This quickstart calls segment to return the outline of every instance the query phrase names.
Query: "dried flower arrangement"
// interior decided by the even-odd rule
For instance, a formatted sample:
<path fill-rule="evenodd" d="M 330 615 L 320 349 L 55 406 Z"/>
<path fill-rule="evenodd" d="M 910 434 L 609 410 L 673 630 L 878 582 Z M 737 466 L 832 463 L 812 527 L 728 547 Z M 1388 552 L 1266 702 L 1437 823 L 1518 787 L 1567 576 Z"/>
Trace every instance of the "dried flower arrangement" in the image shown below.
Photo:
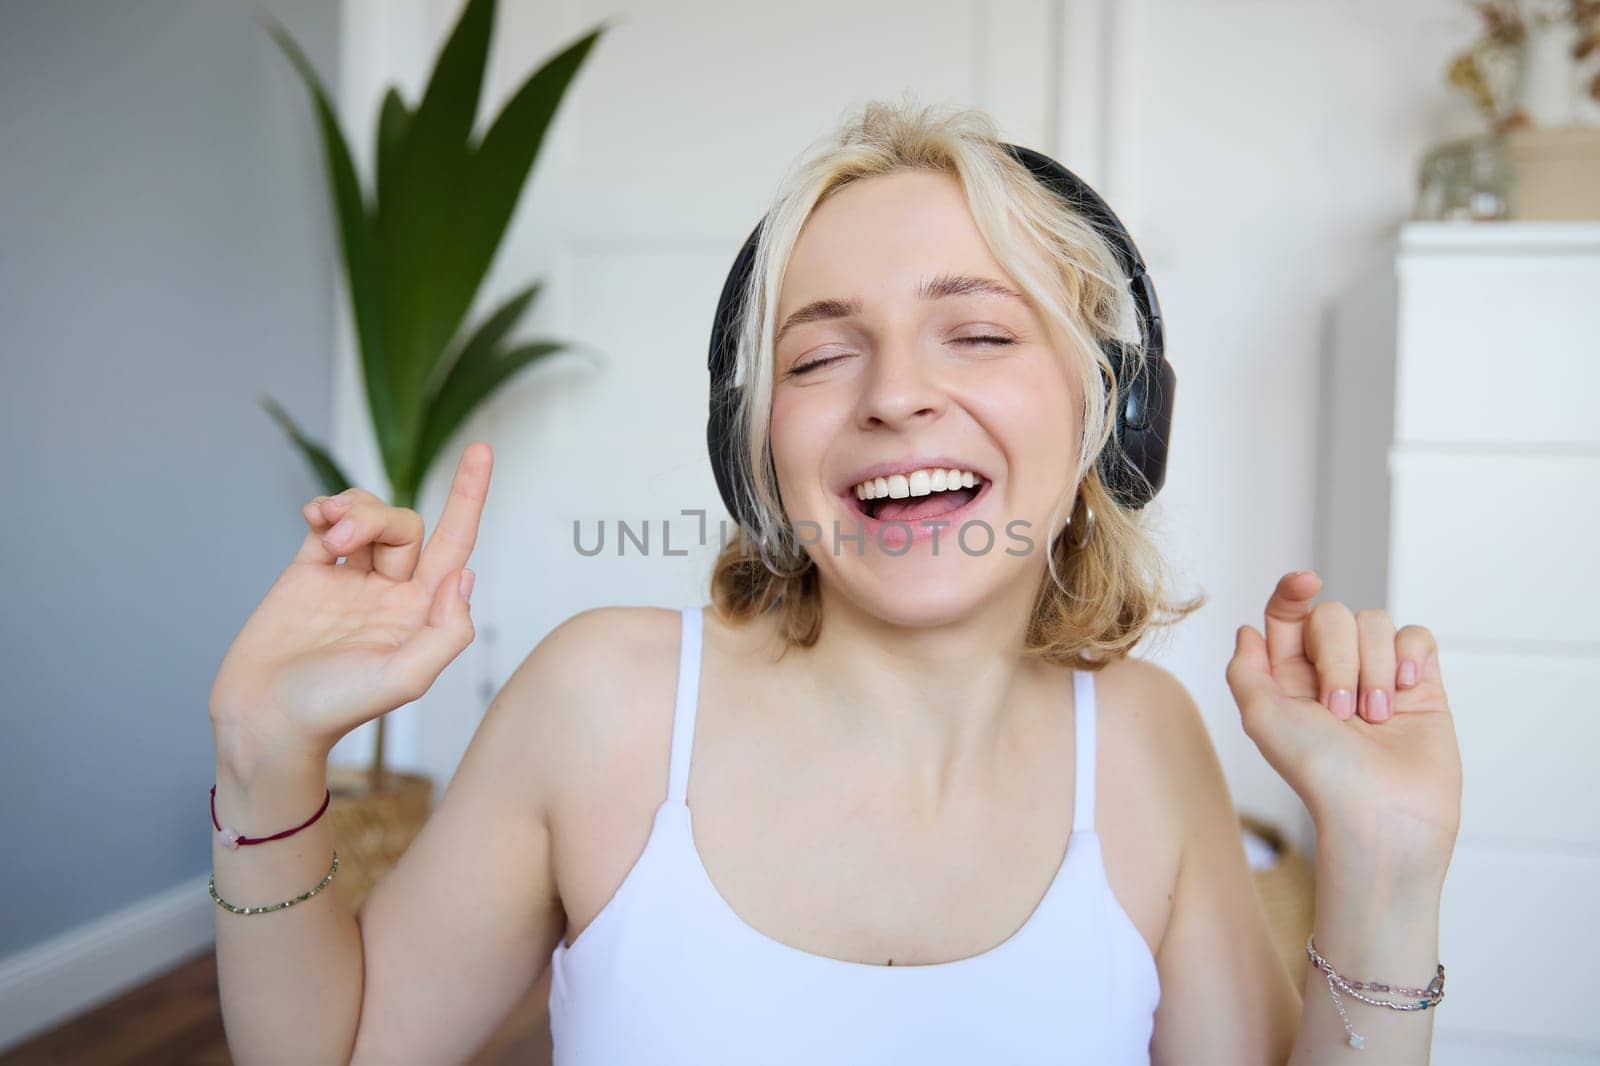
<path fill-rule="evenodd" d="M 1523 60 L 1522 51 L 1530 25 L 1568 22 L 1577 29 L 1572 55 L 1573 63 L 1581 63 L 1600 52 L 1600 0 L 1481 0 L 1472 4 L 1482 21 L 1483 33 L 1452 61 L 1447 71 L 1447 82 L 1469 94 L 1475 106 L 1489 119 L 1496 133 L 1531 126 L 1529 114 L 1510 96 Z M 1587 85 L 1587 95 L 1600 103 L 1600 70 L 1596 70 Z"/>

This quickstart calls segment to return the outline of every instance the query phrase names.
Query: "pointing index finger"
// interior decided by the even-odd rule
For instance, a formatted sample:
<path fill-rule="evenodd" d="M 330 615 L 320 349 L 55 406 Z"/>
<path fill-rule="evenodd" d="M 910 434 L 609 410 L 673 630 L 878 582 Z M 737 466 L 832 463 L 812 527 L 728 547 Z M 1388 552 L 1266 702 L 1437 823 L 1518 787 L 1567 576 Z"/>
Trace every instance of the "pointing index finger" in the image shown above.
<path fill-rule="evenodd" d="M 430 589 L 436 588 L 439 581 L 465 565 L 475 544 L 493 464 L 493 451 L 486 442 L 474 441 L 464 449 L 453 478 L 448 497 L 439 521 L 423 550 L 415 575 Z"/>
<path fill-rule="evenodd" d="M 1284 662 L 1305 658 L 1305 623 L 1310 614 L 1312 601 L 1321 587 L 1321 578 L 1312 571 L 1302 570 L 1284 575 L 1277 584 L 1265 608 L 1265 636 L 1269 662 L 1274 668 Z"/>

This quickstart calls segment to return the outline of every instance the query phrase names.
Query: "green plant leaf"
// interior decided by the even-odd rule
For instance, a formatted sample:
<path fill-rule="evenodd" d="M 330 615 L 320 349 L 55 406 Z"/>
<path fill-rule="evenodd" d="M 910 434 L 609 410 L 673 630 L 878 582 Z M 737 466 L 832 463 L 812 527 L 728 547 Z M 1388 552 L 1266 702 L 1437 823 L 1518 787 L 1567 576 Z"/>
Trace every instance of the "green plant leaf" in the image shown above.
<path fill-rule="evenodd" d="M 440 370 L 496 253 L 551 116 L 599 31 L 594 32 L 534 73 L 492 126 L 480 149 L 471 145 L 469 101 L 475 108 L 481 86 L 492 2 L 469 0 L 430 78 L 428 89 L 396 152 L 395 180 L 382 191 L 384 208 L 376 232 L 383 312 L 381 326 L 396 385 L 396 426 L 407 440 L 420 440 Z M 395 473 L 398 484 L 420 484 L 427 468 L 414 466 L 431 453 L 419 444 Z M 488 172 L 479 164 L 480 153 L 490 160 Z"/>
<path fill-rule="evenodd" d="M 269 396 L 261 396 L 260 404 L 278 424 L 289 439 L 299 450 L 326 495 L 335 495 L 354 485 L 324 447 L 306 437 L 283 408 Z"/>
<path fill-rule="evenodd" d="M 462 213 L 460 238 L 475 262 L 480 261 L 486 271 L 503 237 L 555 113 L 591 49 L 608 27 L 605 21 L 544 64 L 511 97 L 490 126 L 473 157 L 468 209 Z"/>
<path fill-rule="evenodd" d="M 422 477 L 445 443 L 475 409 L 522 368 L 570 346 L 563 342 L 530 342 L 503 352 L 492 346 L 466 348 L 429 406 L 420 442 L 416 467 L 419 473 L 411 492 L 419 490 Z"/>
<path fill-rule="evenodd" d="M 386 93 L 381 108 L 377 135 L 375 184 L 377 192 L 375 218 L 381 219 L 384 213 L 385 190 L 393 187 L 399 152 L 407 135 L 412 116 L 396 88 L 391 86 Z"/>
<path fill-rule="evenodd" d="M 390 470 L 411 452 L 397 431 L 394 384 L 382 339 L 380 293 L 371 224 L 346 140 L 316 72 L 287 31 L 267 14 L 256 16 L 286 54 L 311 94 L 319 124 L 332 202 L 339 224 L 348 287 L 365 382 L 365 389 L 379 447 Z"/>
<path fill-rule="evenodd" d="M 565 92 L 599 33 L 597 29 L 542 66 L 513 96 L 476 150 L 445 137 L 425 140 L 420 110 L 406 145 L 402 189 L 396 196 L 397 210 L 383 219 L 387 306 L 394 310 L 389 322 L 403 387 L 425 392 L 437 361 L 462 322 L 495 256 L 548 126 Z M 434 80 L 450 77 L 477 84 L 482 74 L 461 66 L 442 66 Z M 472 25 L 466 15 L 457 33 Z M 447 57 L 457 51 L 453 43 L 445 48 Z"/>
<path fill-rule="evenodd" d="M 468 0 L 441 51 L 415 116 L 414 134 L 422 146 L 450 149 L 463 154 L 469 141 L 478 106 L 496 8 L 496 0 Z"/>
<path fill-rule="evenodd" d="M 382 322 L 386 350 L 391 354 L 397 390 L 397 421 L 407 440 L 414 442 L 420 428 L 430 377 L 462 323 L 484 273 L 460 244 L 457 220 L 467 200 L 471 132 L 483 80 L 495 0 L 468 0 L 440 53 L 417 111 L 412 115 L 391 156 L 393 179 L 384 181 L 377 230 L 384 312 Z M 411 471 L 403 471 L 402 480 L 411 481 Z"/>
<path fill-rule="evenodd" d="M 486 318 L 472 334 L 449 355 L 436 364 L 427 391 L 431 403 L 463 354 L 477 349 L 492 350 L 511 332 L 542 289 L 543 281 L 537 281 L 507 300 Z"/>

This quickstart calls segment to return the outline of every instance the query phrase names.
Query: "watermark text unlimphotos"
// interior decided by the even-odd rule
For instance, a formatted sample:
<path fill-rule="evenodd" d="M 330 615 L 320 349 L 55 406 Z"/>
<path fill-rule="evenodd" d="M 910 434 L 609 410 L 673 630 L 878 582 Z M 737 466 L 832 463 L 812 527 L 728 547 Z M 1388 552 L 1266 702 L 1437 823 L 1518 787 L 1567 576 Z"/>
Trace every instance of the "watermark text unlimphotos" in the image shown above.
<path fill-rule="evenodd" d="M 1019 518 L 1004 525 L 1005 547 L 991 524 L 975 518 L 954 526 L 951 521 L 932 518 L 912 521 L 891 519 L 875 523 L 876 529 L 870 534 L 864 523 L 856 522 L 854 532 L 845 528 L 848 524 L 833 520 L 831 534 L 815 521 L 801 520 L 795 523 L 795 542 L 799 547 L 820 548 L 838 557 L 854 546 L 856 556 L 863 556 L 870 540 L 882 553 L 893 556 L 904 555 L 913 548 L 913 528 L 930 530 L 927 540 L 935 557 L 953 541 L 959 551 L 969 556 L 983 556 L 999 548 L 1009 555 L 1024 556 L 1034 551 L 1035 542 L 1026 532 L 1032 524 Z M 583 557 L 596 557 L 608 552 L 608 543 L 618 558 L 633 554 L 646 557 L 656 553 L 652 546 L 652 529 L 659 531 L 659 555 L 672 557 L 688 555 L 691 546 L 704 548 L 708 543 L 708 513 L 702 509 L 684 509 L 678 517 L 695 520 L 693 524 L 669 519 L 633 521 L 600 519 L 588 524 L 574 518 L 572 525 L 574 550 Z M 741 525 L 718 518 L 719 549 L 728 546 L 731 535 L 744 544 L 754 543 Z"/>

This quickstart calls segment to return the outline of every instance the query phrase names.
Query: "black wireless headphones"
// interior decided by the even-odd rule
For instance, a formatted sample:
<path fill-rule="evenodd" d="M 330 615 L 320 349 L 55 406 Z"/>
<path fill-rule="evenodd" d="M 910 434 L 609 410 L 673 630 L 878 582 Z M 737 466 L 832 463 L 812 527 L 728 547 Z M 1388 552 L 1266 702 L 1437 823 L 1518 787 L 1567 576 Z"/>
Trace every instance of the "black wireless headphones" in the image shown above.
<path fill-rule="evenodd" d="M 1003 145 L 1038 179 L 1093 225 L 1108 241 L 1128 279 L 1136 307 L 1145 358 L 1128 374 L 1137 356 L 1121 341 L 1105 338 L 1100 345 L 1125 386 L 1114 422 L 1113 438 L 1099 456 L 1098 469 L 1102 481 L 1119 505 L 1136 511 L 1149 502 L 1164 484 L 1169 435 L 1176 385 L 1175 375 L 1164 355 L 1163 326 L 1154 284 L 1130 235 L 1102 198 L 1070 170 L 1040 152 L 1007 143 Z M 721 495 L 731 514 L 749 531 L 757 528 L 739 484 L 738 388 L 733 385 L 737 354 L 738 317 L 765 217 L 749 235 L 724 284 L 714 319 L 709 352 L 710 398 L 707 439 L 711 462 Z M 1108 391 L 1112 381 L 1102 368 Z"/>

